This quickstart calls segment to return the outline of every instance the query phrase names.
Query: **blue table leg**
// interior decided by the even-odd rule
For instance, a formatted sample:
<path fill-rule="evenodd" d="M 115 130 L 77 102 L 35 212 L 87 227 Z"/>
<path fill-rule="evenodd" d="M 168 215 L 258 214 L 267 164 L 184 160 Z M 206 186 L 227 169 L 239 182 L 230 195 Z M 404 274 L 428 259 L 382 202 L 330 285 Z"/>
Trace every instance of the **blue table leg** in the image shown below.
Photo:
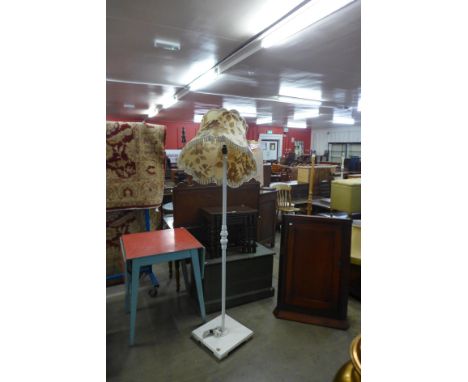
<path fill-rule="evenodd" d="M 131 278 L 128 272 L 127 263 L 127 261 L 124 261 L 124 268 L 125 292 L 125 310 L 128 314 L 129 310 L 129 304 L 130 290 L 130 286 Z"/>
<path fill-rule="evenodd" d="M 195 281 L 197 290 L 198 298 L 200 309 L 202 320 L 205 321 L 206 319 L 205 306 L 202 287 L 201 278 L 200 265 L 198 253 L 198 250 L 191 250 L 192 267 L 193 267 Z"/>
<path fill-rule="evenodd" d="M 151 230 L 150 219 L 150 211 L 149 209 L 145 209 L 145 219 L 146 231 L 150 231 Z"/>
<path fill-rule="evenodd" d="M 132 261 L 132 274 L 131 278 L 130 301 L 130 345 L 134 345 L 136 314 L 138 297 L 139 281 L 140 267 L 137 261 Z"/>

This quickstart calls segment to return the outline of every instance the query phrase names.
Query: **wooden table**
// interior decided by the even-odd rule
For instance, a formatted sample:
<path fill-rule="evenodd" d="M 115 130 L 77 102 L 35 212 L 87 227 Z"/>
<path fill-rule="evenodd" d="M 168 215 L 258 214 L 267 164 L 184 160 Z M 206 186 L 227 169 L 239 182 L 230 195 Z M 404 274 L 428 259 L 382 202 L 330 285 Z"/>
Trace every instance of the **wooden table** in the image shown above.
<path fill-rule="evenodd" d="M 127 313 L 130 309 L 130 332 L 129 341 L 130 345 L 134 345 L 136 315 L 139 284 L 139 276 L 141 267 L 146 266 L 151 266 L 158 263 L 186 259 L 191 259 L 202 319 L 205 321 L 205 309 L 202 285 L 204 257 L 204 247 L 184 228 L 171 229 L 122 235 L 121 240 L 121 246 L 125 267 L 125 281 L 126 287 L 125 306 Z M 186 264 L 183 260 L 182 267 L 186 286 L 188 288 Z"/>

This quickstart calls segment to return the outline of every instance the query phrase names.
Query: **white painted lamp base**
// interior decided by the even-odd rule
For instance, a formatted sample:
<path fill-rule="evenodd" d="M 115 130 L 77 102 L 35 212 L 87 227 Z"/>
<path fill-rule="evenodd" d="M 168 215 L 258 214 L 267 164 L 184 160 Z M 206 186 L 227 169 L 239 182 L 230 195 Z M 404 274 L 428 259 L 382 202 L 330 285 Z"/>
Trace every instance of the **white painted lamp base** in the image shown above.
<path fill-rule="evenodd" d="M 203 334 L 211 329 L 214 329 L 221 326 L 221 315 L 206 323 L 192 332 L 194 339 L 200 342 L 210 350 L 220 360 L 224 358 L 238 346 L 245 342 L 253 336 L 253 331 L 249 329 L 227 315 L 225 315 L 225 325 L 226 331 L 222 336 L 218 337 L 211 335 L 203 338 Z"/>

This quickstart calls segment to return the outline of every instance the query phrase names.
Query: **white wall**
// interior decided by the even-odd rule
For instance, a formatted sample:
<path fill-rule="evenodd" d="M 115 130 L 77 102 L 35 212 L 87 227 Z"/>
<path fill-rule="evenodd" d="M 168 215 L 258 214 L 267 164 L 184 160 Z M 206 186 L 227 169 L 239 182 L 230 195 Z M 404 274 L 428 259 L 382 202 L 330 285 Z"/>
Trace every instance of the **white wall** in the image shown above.
<path fill-rule="evenodd" d="M 324 151 L 328 149 L 328 142 L 361 142 L 361 126 L 335 126 L 331 128 L 322 128 L 316 129 L 312 128 L 312 135 L 311 133 L 312 145 L 311 143 L 312 150 L 315 150 L 317 155 L 323 155 Z"/>

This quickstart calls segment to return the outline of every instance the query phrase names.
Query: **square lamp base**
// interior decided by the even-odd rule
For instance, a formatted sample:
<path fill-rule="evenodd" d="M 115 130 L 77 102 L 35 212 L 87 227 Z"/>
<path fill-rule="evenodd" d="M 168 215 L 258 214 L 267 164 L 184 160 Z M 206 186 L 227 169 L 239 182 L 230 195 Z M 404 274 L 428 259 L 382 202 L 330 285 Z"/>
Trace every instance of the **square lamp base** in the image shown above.
<path fill-rule="evenodd" d="M 221 326 L 221 315 L 206 323 L 192 332 L 192 337 L 206 347 L 220 360 L 226 357 L 233 350 L 244 342 L 245 342 L 253 336 L 253 331 L 249 329 L 227 315 L 225 315 L 225 323 L 226 333 L 219 337 L 212 335 L 203 338 L 203 333 Z"/>

